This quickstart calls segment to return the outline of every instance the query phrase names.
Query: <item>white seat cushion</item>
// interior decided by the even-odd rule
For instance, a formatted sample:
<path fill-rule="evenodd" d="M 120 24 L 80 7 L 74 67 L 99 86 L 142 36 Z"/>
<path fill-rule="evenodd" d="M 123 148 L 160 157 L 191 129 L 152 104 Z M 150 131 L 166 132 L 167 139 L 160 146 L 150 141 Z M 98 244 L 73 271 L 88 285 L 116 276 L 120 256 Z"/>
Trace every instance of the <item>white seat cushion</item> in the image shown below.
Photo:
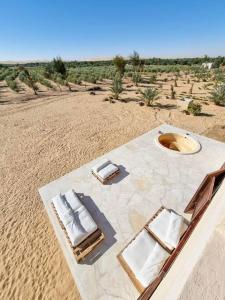
<path fill-rule="evenodd" d="M 96 174 L 102 169 L 111 163 L 111 161 L 107 159 L 104 159 L 101 161 L 93 167 L 92 166 L 92 171 Z"/>
<path fill-rule="evenodd" d="M 73 218 L 66 228 L 70 232 L 70 239 L 73 246 L 77 246 L 79 244 L 83 241 L 98 228 L 95 222 L 87 210 L 84 206 L 82 206 L 75 212 L 74 213 Z M 68 233 L 69 236 L 69 232 Z"/>
<path fill-rule="evenodd" d="M 166 260 L 169 256 L 169 253 L 165 250 L 157 243 L 156 244 L 154 248 L 139 273 L 135 274 L 137 279 L 139 280 L 143 287 L 145 287 L 145 288 L 155 280 L 164 264 Z"/>
<path fill-rule="evenodd" d="M 110 164 L 108 165 L 99 171 L 98 174 L 99 177 L 104 180 L 111 176 L 113 174 L 118 171 L 118 167 L 112 164 Z"/>
<path fill-rule="evenodd" d="M 71 209 L 66 200 L 61 194 L 59 194 L 54 197 L 53 196 L 52 202 L 56 210 L 58 215 L 64 226 L 66 225 L 66 221 L 65 219 L 68 214 L 69 213 Z"/>
<path fill-rule="evenodd" d="M 71 242 L 72 246 L 76 246 L 83 241 L 92 233 L 97 230 L 97 226 L 93 219 L 85 207 L 82 205 L 76 210 L 72 209 L 70 204 L 67 202 L 66 198 L 59 194 L 52 199 L 52 202 L 56 210 L 58 215 L 64 226 L 67 232 L 69 238 Z M 73 202 L 72 205 L 77 206 L 78 202 Z"/>
<path fill-rule="evenodd" d="M 72 190 L 67 191 L 65 194 L 66 199 L 72 209 L 75 210 L 79 209 L 82 205 L 82 204 L 79 199 L 75 192 L 71 189 Z"/>
<path fill-rule="evenodd" d="M 177 246 L 179 242 L 180 238 L 187 228 L 187 226 L 184 222 L 184 221 L 183 217 L 173 212 L 166 209 L 163 209 L 159 214 L 148 226 L 151 231 L 171 250 L 172 250 L 177 247 Z"/>
<path fill-rule="evenodd" d="M 188 226 L 184 222 L 184 221 L 183 217 L 173 212 L 171 212 L 171 215 L 169 224 L 166 237 L 166 243 L 170 245 L 171 247 L 176 248 L 178 245 L 181 237 L 184 233 L 186 230 Z"/>
<path fill-rule="evenodd" d="M 154 248 L 156 244 L 156 241 L 149 235 L 145 229 L 143 229 L 138 235 L 127 247 L 122 253 L 122 256 L 133 272 L 135 274 L 139 273 L 144 265 L 150 254 Z"/>

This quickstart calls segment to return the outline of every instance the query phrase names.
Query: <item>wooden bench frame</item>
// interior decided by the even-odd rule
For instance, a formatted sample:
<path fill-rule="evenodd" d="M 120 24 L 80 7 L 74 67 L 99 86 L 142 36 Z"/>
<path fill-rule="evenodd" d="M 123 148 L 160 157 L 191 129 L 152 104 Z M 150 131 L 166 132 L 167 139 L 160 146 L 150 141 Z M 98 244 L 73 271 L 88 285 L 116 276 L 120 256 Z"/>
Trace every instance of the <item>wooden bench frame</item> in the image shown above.
<path fill-rule="evenodd" d="M 126 272 L 136 288 L 141 294 L 137 300 L 149 300 L 173 264 L 179 254 L 183 248 L 190 237 L 193 231 L 202 217 L 218 188 L 218 186 L 215 187 L 217 177 L 222 175 L 222 178 L 218 184 L 220 185 L 224 177 L 225 179 L 225 162 L 220 169 L 207 175 L 202 182 L 194 195 L 184 211 L 186 213 L 192 213 L 192 217 L 187 229 L 182 236 L 177 247 L 172 251 L 166 247 L 158 237 L 154 235 L 152 231 L 148 228 L 148 224 L 154 220 L 157 216 L 165 207 L 160 208 L 147 223 L 135 236 L 120 252 L 117 257 L 121 265 Z M 141 284 L 136 278 L 134 274 L 122 256 L 123 251 L 127 248 L 127 246 L 133 242 L 137 236 L 144 228 L 170 255 L 164 264 L 161 270 L 155 280 L 145 289 Z"/>
<path fill-rule="evenodd" d="M 62 222 L 59 217 L 57 212 L 52 202 L 52 206 L 58 220 L 61 227 L 61 228 L 65 234 L 68 241 L 72 250 L 76 260 L 78 263 L 82 261 L 100 242 L 104 239 L 104 235 L 102 231 L 98 228 L 92 233 L 84 240 L 82 242 L 75 246 L 73 246 L 69 238 L 66 230 Z"/>
<path fill-rule="evenodd" d="M 94 172 L 92 171 L 91 171 L 94 176 L 103 184 L 105 184 L 120 173 L 120 171 L 118 167 L 119 166 L 117 166 L 114 164 L 112 164 L 118 168 L 117 172 L 116 170 L 115 172 L 105 179 L 104 180 Z"/>
<path fill-rule="evenodd" d="M 142 230 L 146 230 L 149 235 L 157 242 L 161 245 L 163 249 L 167 251 L 167 253 L 171 255 L 171 253 L 175 251 L 170 249 L 148 228 L 148 226 L 163 210 L 164 209 L 168 209 L 163 206 L 160 207 L 160 208 L 146 224 L 141 229 L 129 243 L 121 250 L 117 256 L 118 259 L 121 265 L 128 275 L 130 279 L 139 292 L 142 293 L 146 290 L 135 276 L 135 275 L 128 265 L 124 259 L 122 255 L 123 251 L 133 242 L 140 233 Z M 165 263 L 156 279 L 152 282 L 148 288 L 151 287 L 151 289 L 155 288 L 159 283 L 163 277 L 164 275 L 164 267 L 169 258 L 168 258 Z"/>
<path fill-rule="evenodd" d="M 160 273 L 156 280 L 145 289 L 138 298 L 137 300 L 149 300 L 158 286 L 161 282 L 173 264 L 175 260 L 183 248 L 190 237 L 193 231 L 202 217 L 204 213 L 209 205 L 218 187 L 215 187 L 216 178 L 221 175 L 225 176 L 225 162 L 220 169 L 207 175 L 202 182 L 196 192 L 187 206 L 184 211 L 186 213 L 192 213 L 192 218 L 190 223 L 187 229 L 183 235 L 177 247 L 170 256 L 167 260 L 162 268 Z"/>

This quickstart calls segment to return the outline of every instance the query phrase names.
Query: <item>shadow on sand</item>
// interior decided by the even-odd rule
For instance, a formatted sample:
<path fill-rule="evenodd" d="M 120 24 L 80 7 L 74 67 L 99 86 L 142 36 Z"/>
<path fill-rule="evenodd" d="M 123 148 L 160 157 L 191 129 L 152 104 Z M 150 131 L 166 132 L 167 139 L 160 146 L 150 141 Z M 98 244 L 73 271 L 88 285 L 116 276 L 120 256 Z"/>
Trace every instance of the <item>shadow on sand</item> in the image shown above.
<path fill-rule="evenodd" d="M 94 263 L 116 242 L 115 235 L 116 233 L 114 229 L 105 216 L 99 209 L 96 205 L 95 203 L 90 196 L 87 196 L 82 193 L 78 193 L 77 195 L 81 201 L 90 213 L 97 225 L 103 233 L 104 235 L 104 240 L 87 256 L 84 259 L 81 263 L 82 264 L 92 265 Z M 101 200 L 104 201 L 104 199 Z"/>

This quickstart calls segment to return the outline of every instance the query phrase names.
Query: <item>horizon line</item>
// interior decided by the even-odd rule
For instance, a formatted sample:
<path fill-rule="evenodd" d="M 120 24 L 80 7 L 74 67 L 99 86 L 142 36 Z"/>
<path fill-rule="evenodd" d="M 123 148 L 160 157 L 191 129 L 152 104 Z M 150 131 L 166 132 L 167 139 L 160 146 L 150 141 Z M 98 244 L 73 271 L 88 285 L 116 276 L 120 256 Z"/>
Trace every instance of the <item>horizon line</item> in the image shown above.
<path fill-rule="evenodd" d="M 0 64 L 17 64 L 36 63 L 47 63 L 51 62 L 54 58 L 59 57 L 65 62 L 75 62 L 75 61 L 79 62 L 106 61 L 111 61 L 117 55 L 123 56 L 125 60 L 129 60 L 129 56 L 124 56 L 120 54 L 116 54 L 116 55 L 108 57 L 95 57 L 91 58 L 75 59 L 63 59 L 63 57 L 59 55 L 57 55 L 51 59 L 38 59 L 18 60 L 4 60 L 0 61 Z M 156 57 L 158 56 L 144 57 L 140 56 L 141 59 L 185 59 L 204 58 L 205 56 L 208 57 L 209 59 L 212 58 L 223 57 L 223 55 L 221 55 L 209 56 L 205 54 L 206 55 L 192 56 L 166 56 Z"/>

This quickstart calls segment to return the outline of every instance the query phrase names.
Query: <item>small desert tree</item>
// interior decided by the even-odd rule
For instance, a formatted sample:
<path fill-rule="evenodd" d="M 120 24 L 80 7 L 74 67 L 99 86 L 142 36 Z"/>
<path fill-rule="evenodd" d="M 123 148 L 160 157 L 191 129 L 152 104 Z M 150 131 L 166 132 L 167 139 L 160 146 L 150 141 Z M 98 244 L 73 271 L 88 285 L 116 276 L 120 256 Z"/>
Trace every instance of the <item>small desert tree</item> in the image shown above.
<path fill-rule="evenodd" d="M 113 98 L 117 100 L 119 99 L 119 95 L 122 93 L 123 89 L 122 85 L 122 81 L 121 77 L 117 75 L 114 79 L 112 83 L 112 88 L 111 86 L 110 90 L 112 93 Z"/>
<path fill-rule="evenodd" d="M 66 72 L 67 74 L 66 68 L 64 63 L 60 57 L 57 57 L 53 59 L 52 64 L 53 71 L 59 74 L 61 74 L 61 75 L 64 79 L 66 76 Z"/>
<path fill-rule="evenodd" d="M 225 84 L 219 84 L 221 85 L 217 85 L 214 89 L 214 90 L 211 91 L 210 96 L 211 100 L 217 105 L 220 105 L 225 106 Z"/>
<path fill-rule="evenodd" d="M 133 66 L 134 70 L 138 71 L 139 67 L 141 63 L 140 57 L 138 53 L 139 52 L 134 51 L 133 52 L 130 56 L 129 59 L 130 57 L 130 61 Z"/>
<path fill-rule="evenodd" d="M 152 106 L 153 102 L 158 99 L 159 92 L 154 88 L 148 87 L 150 88 L 148 88 L 144 90 L 140 90 L 141 98 L 145 102 L 146 106 Z"/>
<path fill-rule="evenodd" d="M 113 62 L 117 70 L 121 76 L 123 76 L 125 71 L 126 62 L 124 58 L 121 56 L 118 55 L 113 58 Z"/>

